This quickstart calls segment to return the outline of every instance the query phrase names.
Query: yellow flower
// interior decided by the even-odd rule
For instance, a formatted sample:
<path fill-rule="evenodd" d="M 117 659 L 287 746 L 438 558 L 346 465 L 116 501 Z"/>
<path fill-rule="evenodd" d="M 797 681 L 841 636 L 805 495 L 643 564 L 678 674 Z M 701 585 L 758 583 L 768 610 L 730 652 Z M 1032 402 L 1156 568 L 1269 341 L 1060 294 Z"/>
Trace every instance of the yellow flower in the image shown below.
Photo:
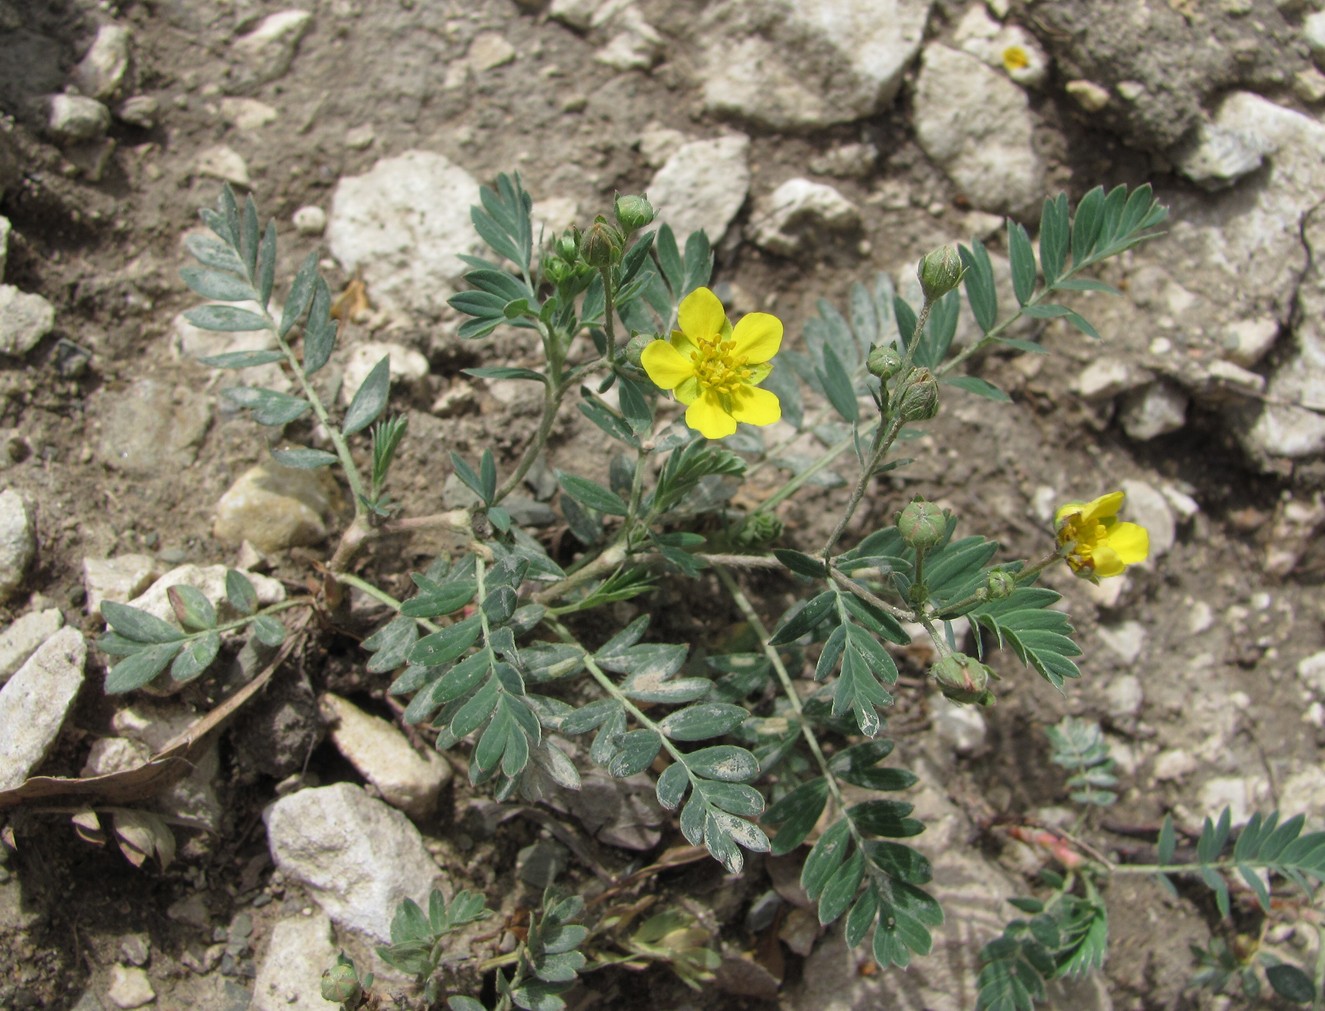
<path fill-rule="evenodd" d="M 670 340 L 656 339 L 643 350 L 640 362 L 651 380 L 661 389 L 673 391 L 677 400 L 687 406 L 685 422 L 707 438 L 718 439 L 735 434 L 738 421 L 764 427 L 781 418 L 780 402 L 774 393 L 757 387 L 771 371 L 770 359 L 779 351 L 784 329 L 780 319 L 767 313 L 748 313 L 733 327 L 726 317 L 721 301 L 706 286 L 694 290 L 681 301 L 678 312 L 679 329 L 672 332 Z"/>
<path fill-rule="evenodd" d="M 1070 567 L 1077 574 L 1093 580 L 1122 574 L 1126 566 L 1143 562 L 1149 554 L 1149 539 L 1147 531 L 1137 524 L 1117 521 L 1117 515 L 1124 498 L 1124 492 L 1115 491 L 1087 503 L 1071 502 L 1059 507 L 1055 517 L 1058 542 Z"/>

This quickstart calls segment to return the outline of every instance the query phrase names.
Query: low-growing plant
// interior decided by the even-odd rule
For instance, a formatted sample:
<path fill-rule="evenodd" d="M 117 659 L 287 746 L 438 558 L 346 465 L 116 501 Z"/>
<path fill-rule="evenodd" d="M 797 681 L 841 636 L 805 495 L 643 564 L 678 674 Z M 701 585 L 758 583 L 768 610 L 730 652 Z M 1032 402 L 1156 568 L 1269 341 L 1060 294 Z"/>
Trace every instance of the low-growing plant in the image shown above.
<path fill-rule="evenodd" d="M 1058 564 L 1091 581 L 1115 576 L 1148 557 L 1146 531 L 1120 519 L 1123 493 L 1093 487 L 1059 508 L 1038 558 L 1017 558 L 925 499 L 883 507 L 877 480 L 910 462 L 898 452 L 951 398 L 980 397 L 996 409 L 1011 398 L 973 368 L 988 356 L 1046 353 L 1021 320 L 1062 320 L 1094 339 L 1100 335 L 1064 298 L 1116 288 L 1089 275 L 1097 265 L 1157 235 L 1166 215 L 1147 187 L 1092 190 L 1072 209 L 1063 194 L 1044 202 L 1036 248 L 1022 224 L 1007 223 L 1011 291 L 1001 291 L 984 244 L 937 249 L 918 264 L 918 305 L 882 275 L 852 286 L 845 311 L 824 300 L 793 341 L 776 315 L 754 311 L 732 324 L 710 284 L 714 256 L 703 231 L 679 241 L 642 197 L 618 197 L 613 213 L 535 244 L 530 197 L 515 175 L 483 188 L 471 219 L 491 255 L 467 257 L 466 289 L 449 301 L 465 318 L 458 336 L 479 343 L 500 329 L 528 337 L 521 357 L 538 356 L 538 367 L 497 363 L 464 370 L 471 378 L 527 382 L 541 394 L 541 415 L 515 455 L 448 453 L 452 472 L 474 497 L 471 507 L 405 517 L 386 492 L 406 420 L 389 414 L 390 363 L 384 356 L 338 413 L 323 380 L 339 335 L 331 291 L 312 252 L 275 310 L 276 229 L 227 189 L 202 218 L 212 234 L 190 236 L 186 284 L 210 302 L 186 314 L 202 329 L 269 333 L 270 344 L 202 359 L 220 370 L 279 365 L 293 392 L 238 384 L 223 396 L 290 440 L 271 453 L 285 467 L 338 470 L 355 512 L 323 566 L 320 592 L 260 610 L 237 572 L 226 585 L 237 619 L 219 624 L 211 603 L 181 589 L 173 599 L 180 628 L 125 606 L 105 605 L 110 693 L 201 677 L 218 655 L 221 633 L 246 627 L 266 643 L 280 639 L 280 610 L 338 608 L 349 590 L 375 602 L 379 619 L 364 640 L 366 672 L 403 705 L 403 719 L 443 750 L 466 749 L 469 781 L 501 800 L 579 788 L 578 754 L 619 778 L 652 771 L 659 805 L 676 813 L 681 834 L 735 875 L 751 853 L 804 854 L 801 881 L 824 926 L 841 920 L 848 945 L 868 945 L 881 968 L 903 967 L 929 952 L 944 912 L 930 891 L 931 863 L 909 841 L 925 829 L 904 796 L 917 777 L 894 764 L 884 716 L 900 689 L 896 653 L 919 635 L 933 652 L 926 679 L 955 704 L 989 706 L 1019 663 L 1060 691 L 1080 675 L 1071 621 L 1039 576 Z M 1173 822 L 1165 820 L 1154 864 L 1135 868 L 1055 850 L 1069 864 L 1044 876 L 1049 897 L 1018 902 L 1025 915 L 983 950 L 981 1007 L 1029 1008 L 1050 978 L 1100 967 L 1108 939 L 1103 889 L 1112 873 L 1199 874 L 1228 913 L 1227 874 L 1237 872 L 1268 909 L 1267 872 L 1285 876 L 1308 892 L 1321 875 L 1321 837 L 1300 834 L 1302 820 L 1253 819 L 1232 844 L 1227 812 L 1202 830 L 1194 859 L 1177 858 Z M 498 1007 L 554 1009 L 585 966 L 584 900 L 573 896 L 546 901 L 497 979 Z M 482 913 L 480 898 L 462 892 L 450 903 L 402 907 L 383 958 L 418 978 L 425 1005 L 441 999 L 436 976 L 451 928 Z M 692 984 L 713 968 L 708 935 L 674 911 L 616 936 L 616 962 L 666 961 Z M 1052 740 L 1075 800 L 1092 810 L 1113 800 L 1114 775 L 1098 728 L 1064 723 Z M 424 527 L 448 532 L 451 544 L 398 600 L 364 569 L 395 575 L 383 542 Z M 510 502 L 537 464 L 556 475 L 558 515 L 577 546 L 568 553 L 517 522 Z M 603 462 L 557 455 L 550 437 L 568 411 L 596 425 L 610 448 Z M 779 521 L 779 506 L 796 495 L 834 504 L 831 532 L 813 544 Z M 963 291 L 976 336 L 957 343 Z M 958 649 L 957 620 L 971 628 L 971 653 Z M 744 635 L 716 635 L 716 621 L 743 623 Z M 481 1008 L 475 997 L 453 995 L 452 1009 Z"/>

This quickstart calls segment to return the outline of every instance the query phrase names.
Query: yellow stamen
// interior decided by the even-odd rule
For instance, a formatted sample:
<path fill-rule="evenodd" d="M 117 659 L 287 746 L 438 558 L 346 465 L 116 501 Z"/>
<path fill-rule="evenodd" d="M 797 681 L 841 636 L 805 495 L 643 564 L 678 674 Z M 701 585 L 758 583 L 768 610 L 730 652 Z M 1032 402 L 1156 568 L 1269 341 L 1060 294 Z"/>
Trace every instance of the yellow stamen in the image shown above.
<path fill-rule="evenodd" d="M 703 389 L 729 396 L 734 394 L 741 386 L 749 384 L 752 371 L 747 365 L 747 356 L 734 354 L 734 341 L 720 339 L 706 340 L 701 338 L 697 340 L 698 350 L 691 353 L 690 358 L 695 370 L 697 380 Z"/>

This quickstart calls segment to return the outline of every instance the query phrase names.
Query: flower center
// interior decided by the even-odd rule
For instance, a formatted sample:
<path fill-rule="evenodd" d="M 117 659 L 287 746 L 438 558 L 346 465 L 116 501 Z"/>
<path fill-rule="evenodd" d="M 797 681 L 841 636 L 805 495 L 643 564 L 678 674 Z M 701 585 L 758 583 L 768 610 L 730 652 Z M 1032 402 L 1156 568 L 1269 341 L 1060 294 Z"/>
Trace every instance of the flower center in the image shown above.
<path fill-rule="evenodd" d="M 735 354 L 734 342 L 716 337 L 711 340 L 697 339 L 698 350 L 691 353 L 690 357 L 699 384 L 705 390 L 727 395 L 733 395 L 740 386 L 749 384 L 752 371 L 747 365 L 747 356 Z"/>
<path fill-rule="evenodd" d="M 1069 565 L 1076 571 L 1086 568 L 1093 569 L 1095 563 L 1093 557 L 1094 548 L 1108 539 L 1108 529 L 1098 521 L 1090 523 L 1084 522 L 1079 515 L 1066 521 L 1058 532 L 1059 545 L 1074 544 L 1068 558 Z"/>

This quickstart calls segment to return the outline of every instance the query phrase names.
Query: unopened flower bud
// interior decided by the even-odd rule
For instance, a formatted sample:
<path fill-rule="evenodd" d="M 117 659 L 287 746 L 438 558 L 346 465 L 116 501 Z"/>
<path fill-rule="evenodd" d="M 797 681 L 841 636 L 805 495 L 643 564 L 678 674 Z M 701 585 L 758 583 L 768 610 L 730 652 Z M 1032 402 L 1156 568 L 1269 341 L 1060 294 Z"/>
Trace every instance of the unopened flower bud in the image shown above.
<path fill-rule="evenodd" d="M 948 517 L 939 507 L 918 497 L 904 508 L 898 517 L 897 526 L 902 538 L 909 546 L 921 551 L 928 550 L 940 544 L 947 533 Z"/>
<path fill-rule="evenodd" d="M 937 414 L 939 405 L 938 382 L 928 368 L 917 368 L 911 375 L 896 400 L 898 413 L 906 421 L 922 421 L 931 419 Z"/>
<path fill-rule="evenodd" d="M 576 275 L 576 267 L 573 262 L 569 262 L 559 256 L 549 256 L 544 258 L 541 268 L 545 277 L 554 284 L 560 285 L 568 281 Z"/>
<path fill-rule="evenodd" d="M 765 547 L 777 541 L 783 533 L 783 522 L 775 516 L 766 512 L 751 514 L 745 518 L 738 530 L 735 539 L 737 544 L 742 548 L 749 549 Z"/>
<path fill-rule="evenodd" d="M 987 574 L 986 583 L 986 591 L 990 600 L 999 600 L 1006 599 L 1015 591 L 1017 584 L 1015 574 L 1002 569 L 995 569 Z"/>
<path fill-rule="evenodd" d="M 623 239 L 618 229 L 600 215 L 595 220 L 584 235 L 581 247 L 583 258 L 594 267 L 601 268 L 609 266 L 620 256 L 623 245 Z"/>
<path fill-rule="evenodd" d="M 871 374 L 885 381 L 897 374 L 901 367 L 903 361 L 902 356 L 893 344 L 872 346 L 867 358 L 867 368 Z"/>
<path fill-rule="evenodd" d="M 614 211 L 617 220 L 627 233 L 647 226 L 654 220 L 655 210 L 644 195 L 617 195 L 615 202 Z"/>
<path fill-rule="evenodd" d="M 957 287 L 960 283 L 964 274 L 964 270 L 960 256 L 955 248 L 949 245 L 945 245 L 927 254 L 918 265 L 917 274 L 926 301 L 934 302 Z"/>
<path fill-rule="evenodd" d="M 964 704 L 992 705 L 994 700 L 993 692 L 987 686 L 993 673 L 987 666 L 966 654 L 954 653 L 940 659 L 931 669 L 931 674 L 937 682 L 944 696 L 953 701 Z"/>
<path fill-rule="evenodd" d="M 321 995 L 324 1000 L 353 1005 L 359 1001 L 362 995 L 362 989 L 353 966 L 345 963 L 340 963 L 324 971 L 321 978 Z"/>
<path fill-rule="evenodd" d="M 659 338 L 651 334 L 636 334 L 627 343 L 625 349 L 625 355 L 628 362 L 637 367 L 642 367 L 641 362 L 643 350 Z"/>
<path fill-rule="evenodd" d="M 559 237 L 554 244 L 554 250 L 556 254 L 568 262 L 573 263 L 579 257 L 580 235 L 578 228 L 571 227 Z"/>

